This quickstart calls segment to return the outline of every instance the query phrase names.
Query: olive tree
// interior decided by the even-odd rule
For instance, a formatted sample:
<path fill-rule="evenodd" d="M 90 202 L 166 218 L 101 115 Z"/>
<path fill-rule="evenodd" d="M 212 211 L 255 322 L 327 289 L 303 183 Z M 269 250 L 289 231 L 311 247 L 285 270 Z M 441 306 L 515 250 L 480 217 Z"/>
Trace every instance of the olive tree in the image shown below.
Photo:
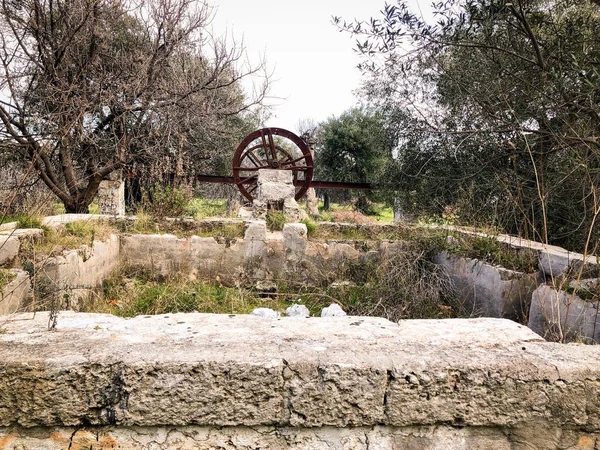
<path fill-rule="evenodd" d="M 268 77 L 261 75 L 254 97 L 248 98 L 241 88 L 240 79 L 263 73 L 264 63 L 252 67 L 247 64 L 243 47 L 213 38 L 208 30 L 213 10 L 205 3 L 192 0 L 0 0 L 0 119 L 3 151 L 26 161 L 55 195 L 63 202 L 67 212 L 86 212 L 102 181 L 114 171 L 133 164 L 147 164 L 183 154 L 191 161 L 207 157 L 219 148 L 218 141 L 232 128 L 240 125 L 236 120 L 262 102 L 268 88 Z"/>
<path fill-rule="evenodd" d="M 409 203 L 439 209 L 466 193 L 465 209 L 472 205 L 500 213 L 499 224 L 510 232 L 592 251 L 599 235 L 600 192 L 600 5 L 597 0 L 445 0 L 434 5 L 435 23 L 427 23 L 403 1 L 385 6 L 381 16 L 366 22 L 345 22 L 336 17 L 337 25 L 358 37 L 358 50 L 364 57 L 361 66 L 366 76 L 361 93 L 397 128 L 400 138 L 397 158 L 389 164 Z"/>

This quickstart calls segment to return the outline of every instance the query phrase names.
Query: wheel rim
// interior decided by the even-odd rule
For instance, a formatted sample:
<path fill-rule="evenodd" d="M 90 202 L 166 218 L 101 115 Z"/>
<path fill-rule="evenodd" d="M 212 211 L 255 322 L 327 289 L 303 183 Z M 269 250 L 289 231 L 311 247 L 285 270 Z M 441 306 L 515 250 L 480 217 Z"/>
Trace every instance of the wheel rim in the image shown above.
<path fill-rule="evenodd" d="M 312 156 L 306 142 L 290 131 L 279 128 L 265 128 L 256 131 L 247 136 L 236 149 L 233 159 L 233 174 L 236 186 L 244 196 L 252 202 L 256 197 L 258 169 L 291 170 L 296 188 L 295 199 L 299 200 L 306 192 L 310 186 L 314 170 Z"/>

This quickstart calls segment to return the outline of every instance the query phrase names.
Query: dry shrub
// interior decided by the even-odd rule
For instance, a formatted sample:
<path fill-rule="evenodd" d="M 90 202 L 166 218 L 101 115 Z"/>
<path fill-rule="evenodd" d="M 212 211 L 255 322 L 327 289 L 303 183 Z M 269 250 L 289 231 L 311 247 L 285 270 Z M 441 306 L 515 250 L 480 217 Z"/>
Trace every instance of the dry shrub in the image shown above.
<path fill-rule="evenodd" d="M 431 257 L 424 249 L 412 248 L 404 251 L 385 256 L 375 270 L 375 276 L 378 281 L 375 294 L 377 303 L 372 314 L 384 316 L 391 320 L 458 317 L 461 313 L 460 306 L 457 302 L 453 282 L 444 270 L 432 262 Z"/>

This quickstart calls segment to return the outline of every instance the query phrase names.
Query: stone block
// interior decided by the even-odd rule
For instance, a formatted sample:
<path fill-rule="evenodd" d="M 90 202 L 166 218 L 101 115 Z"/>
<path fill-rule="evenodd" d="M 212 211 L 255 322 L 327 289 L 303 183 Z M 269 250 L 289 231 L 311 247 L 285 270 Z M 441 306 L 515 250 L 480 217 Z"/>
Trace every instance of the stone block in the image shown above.
<path fill-rule="evenodd" d="M 261 201 L 269 203 L 282 202 L 287 198 L 293 198 L 295 195 L 295 188 L 293 182 L 293 175 L 291 171 L 283 170 L 276 170 L 262 169 L 258 171 L 258 177 L 257 182 L 258 186 L 257 191 L 257 199 Z"/>
<path fill-rule="evenodd" d="M 60 214 L 62 215 L 49 216 L 45 217 L 42 221 L 42 225 L 52 228 L 57 228 L 68 223 L 79 221 L 102 220 L 106 220 L 107 216 L 99 214 Z"/>
<path fill-rule="evenodd" d="M 16 275 L 14 279 L 0 290 L 0 315 L 12 314 L 21 310 L 24 302 L 27 298 L 31 296 L 31 284 L 29 274 L 24 271 L 16 269 L 11 269 L 11 272 Z"/>
<path fill-rule="evenodd" d="M 549 248 L 540 251 L 538 265 L 543 274 L 549 277 L 558 277 L 569 272 L 573 274 L 578 274 L 583 265 L 583 277 L 595 277 L 600 276 L 600 268 L 596 257 L 592 256 L 585 257 L 581 254 L 567 251 L 562 249 L 553 248 Z"/>
<path fill-rule="evenodd" d="M 452 256 L 444 252 L 434 256 L 434 263 L 441 267 L 450 277 L 453 282 L 456 294 L 460 302 L 463 313 L 475 316 L 486 317 L 505 318 L 521 322 L 525 321 L 532 294 L 538 285 L 537 274 L 527 274 L 487 264 L 479 260 Z"/>
<path fill-rule="evenodd" d="M 301 208 L 293 197 L 289 197 L 284 200 L 283 207 L 283 212 L 286 218 L 290 222 L 299 222 L 303 219 L 309 218 L 308 217 L 307 213 Z"/>
<path fill-rule="evenodd" d="M 100 183 L 97 196 L 100 214 L 105 215 L 125 215 L 125 184 L 122 180 L 122 171 L 116 171 L 109 175 L 109 180 L 105 180 Z"/>
<path fill-rule="evenodd" d="M 285 314 L 290 317 L 306 317 L 304 318 L 310 317 L 310 312 L 306 306 L 301 304 L 296 304 L 291 306 L 286 309 Z"/>
<path fill-rule="evenodd" d="M 0 235 L 0 266 L 7 266 L 11 265 L 18 255 L 20 247 L 20 242 L 18 238 L 13 236 L 7 235 L 6 236 Z"/>
<path fill-rule="evenodd" d="M 0 231 L 0 236 L 6 236 L 18 238 L 28 238 L 39 239 L 44 236 L 44 230 L 37 228 L 20 228 L 15 230 L 7 231 Z"/>
<path fill-rule="evenodd" d="M 542 285 L 533 292 L 528 324 L 533 331 L 544 337 L 556 340 L 562 335 L 569 341 L 574 340 L 578 341 L 585 340 L 589 343 L 600 343 L 600 315 L 598 309 L 598 301 L 592 302 L 583 300 L 575 294 L 560 290 L 555 290 L 552 286 Z"/>
<path fill-rule="evenodd" d="M 60 312 L 55 333 L 47 331 L 48 313 L 22 314 L 0 320 L 4 331 L 0 336 L 0 392 L 10 395 L 0 395 L 0 427 L 80 427 L 87 429 L 141 427 L 290 427 L 294 429 L 355 429 L 359 427 L 450 427 L 449 433 L 459 433 L 464 429 L 505 431 L 538 423 L 535 429 L 583 431 L 600 430 L 600 346 L 563 346 L 546 342 L 526 327 L 503 319 L 402 320 L 399 324 L 374 317 L 294 318 L 264 321 L 248 315 L 167 314 L 126 319 L 109 315 Z"/>
<path fill-rule="evenodd" d="M 307 243 L 307 228 L 305 224 L 301 223 L 286 223 L 284 225 L 282 235 L 283 233 L 284 244 L 287 249 L 293 252 L 302 252 L 306 249 Z"/>
<path fill-rule="evenodd" d="M 0 231 L 9 231 L 17 229 L 18 225 L 18 222 L 8 222 L 6 223 L 0 224 Z"/>
<path fill-rule="evenodd" d="M 323 308 L 321 313 L 321 317 L 342 317 L 347 315 L 346 313 L 339 305 L 335 304 L 332 304 L 328 307 Z"/>
<path fill-rule="evenodd" d="M 267 202 L 258 199 L 254 199 L 253 201 L 252 210 L 252 218 L 255 219 L 261 220 L 265 220 L 268 210 L 268 206 Z"/>
<path fill-rule="evenodd" d="M 280 317 L 280 313 L 273 310 L 274 309 L 266 308 L 255 308 L 251 313 L 252 317 L 253 316 L 268 318 L 278 318 Z"/>
<path fill-rule="evenodd" d="M 291 170 L 262 169 L 258 170 L 258 176 L 257 180 L 259 184 L 264 183 L 291 184 L 293 184 L 293 175 Z"/>
<path fill-rule="evenodd" d="M 258 199 L 268 202 L 281 202 L 288 198 L 293 198 L 295 195 L 295 187 L 291 183 L 290 185 L 275 183 L 268 182 L 268 183 L 259 184 L 258 191 Z"/>
<path fill-rule="evenodd" d="M 267 237 L 267 230 L 265 221 L 250 221 L 246 223 L 246 228 L 244 238 L 244 240 L 253 240 L 266 241 Z"/>

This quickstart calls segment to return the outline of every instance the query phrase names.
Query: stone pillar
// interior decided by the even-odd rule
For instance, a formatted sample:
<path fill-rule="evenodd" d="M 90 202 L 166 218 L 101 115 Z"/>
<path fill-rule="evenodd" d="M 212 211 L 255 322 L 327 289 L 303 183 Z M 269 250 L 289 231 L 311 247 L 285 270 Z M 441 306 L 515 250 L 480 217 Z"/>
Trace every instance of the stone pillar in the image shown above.
<path fill-rule="evenodd" d="M 309 188 L 306 194 L 306 205 L 308 209 L 309 214 L 314 217 L 318 217 L 319 215 L 318 204 L 318 200 L 316 196 L 315 189 L 313 188 Z M 312 141 L 308 142 L 310 152 L 314 163 L 315 151 L 315 143 Z"/>
<path fill-rule="evenodd" d="M 258 169 L 257 190 L 257 197 L 253 202 L 253 218 L 265 218 L 268 210 L 270 209 L 283 211 L 288 221 L 296 222 L 306 217 L 306 213 L 301 209 L 295 199 L 295 188 L 293 182 L 293 175 L 291 171 L 287 170 Z"/>
<path fill-rule="evenodd" d="M 100 214 L 109 215 L 125 215 L 125 184 L 122 178 L 122 171 L 114 171 L 109 177 L 109 180 L 103 180 L 100 184 L 97 196 Z"/>

